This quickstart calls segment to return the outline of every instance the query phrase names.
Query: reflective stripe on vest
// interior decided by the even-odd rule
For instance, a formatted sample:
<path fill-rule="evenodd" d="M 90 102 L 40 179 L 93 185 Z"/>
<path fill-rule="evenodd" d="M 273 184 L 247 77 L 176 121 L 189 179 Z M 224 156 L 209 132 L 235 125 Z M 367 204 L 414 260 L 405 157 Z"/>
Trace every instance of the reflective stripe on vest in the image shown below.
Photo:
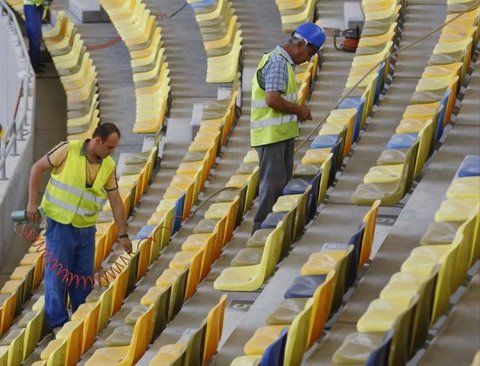
<path fill-rule="evenodd" d="M 296 114 L 282 113 L 277 111 L 267 105 L 266 100 L 267 93 L 260 85 L 258 78 L 263 68 L 266 64 L 273 53 L 283 57 L 285 57 L 276 51 L 264 55 L 258 66 L 252 82 L 251 119 L 250 125 L 251 147 L 260 146 L 295 138 L 299 133 Z M 281 95 L 283 99 L 296 104 L 298 99 L 297 94 L 297 85 L 293 68 L 290 63 L 286 59 L 287 65 L 288 77 L 285 95 Z"/>
<path fill-rule="evenodd" d="M 265 99 L 261 100 L 252 100 L 251 103 L 251 108 L 261 108 L 268 107 L 267 103 L 266 103 Z M 282 96 L 282 98 L 290 102 L 296 102 L 298 97 L 297 93 L 294 93 L 290 94 Z"/>
<path fill-rule="evenodd" d="M 92 202 L 100 206 L 102 206 L 106 203 L 106 199 L 103 199 L 96 196 L 90 193 L 80 189 L 63 183 L 53 177 L 51 177 L 50 181 L 52 185 L 56 187 L 64 190 L 75 195 Z"/>
<path fill-rule="evenodd" d="M 294 122 L 292 121 L 297 121 L 297 119 L 295 115 L 286 115 L 279 117 L 275 118 L 263 119 L 259 121 L 253 122 L 255 121 L 251 121 L 251 129 L 263 128 L 275 125 L 279 125 L 285 123 Z"/>
<path fill-rule="evenodd" d="M 47 200 L 64 209 L 65 210 L 75 214 L 87 216 L 91 216 L 95 215 L 99 212 L 97 211 L 89 211 L 69 204 L 54 197 L 47 191 L 45 191 L 44 196 Z"/>

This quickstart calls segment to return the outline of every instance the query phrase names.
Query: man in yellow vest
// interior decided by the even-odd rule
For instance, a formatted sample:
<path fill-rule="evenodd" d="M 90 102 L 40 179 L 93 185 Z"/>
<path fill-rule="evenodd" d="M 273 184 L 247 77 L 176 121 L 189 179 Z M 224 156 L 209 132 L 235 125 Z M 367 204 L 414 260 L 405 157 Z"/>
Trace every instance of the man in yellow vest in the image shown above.
<path fill-rule="evenodd" d="M 251 146 L 256 148 L 259 158 L 259 172 L 260 176 L 259 191 L 259 203 L 257 212 L 254 218 L 253 232 L 261 228 L 261 224 L 271 210 L 277 199 L 281 194 L 283 188 L 292 177 L 294 148 L 294 139 L 299 135 L 298 122 L 311 119 L 310 108 L 297 103 L 297 86 L 295 78 L 294 67 L 307 61 L 313 56 L 320 51 L 325 40 L 324 30 L 319 26 L 313 23 L 304 23 L 293 32 L 289 42 L 282 47 L 278 46 L 272 51 L 264 55 L 258 66 L 252 82 L 251 123 L 250 127 L 251 139 Z"/>
<path fill-rule="evenodd" d="M 39 219 L 38 204 L 38 193 L 43 172 L 53 169 L 40 206 L 47 217 L 46 240 L 46 250 L 62 267 L 73 275 L 89 277 L 93 275 L 95 246 L 95 225 L 99 212 L 108 199 L 111 207 L 113 216 L 118 228 L 120 245 L 130 254 L 133 247 L 127 233 L 125 211 L 118 187 L 115 172 L 116 166 L 114 160 L 110 156 L 119 143 L 120 131 L 113 123 L 104 123 L 96 128 L 91 139 L 83 140 L 74 140 L 60 143 L 33 165 L 31 169 L 29 185 L 29 197 L 26 215 L 31 222 Z M 64 273 L 58 274 L 59 266 L 45 265 L 45 310 L 47 326 L 51 330 L 61 326 L 69 320 L 65 302 L 67 287 L 62 279 Z M 73 312 L 84 302 L 91 290 L 91 283 L 68 286 L 68 293 Z"/>
<path fill-rule="evenodd" d="M 26 33 L 29 41 L 29 51 L 30 61 L 35 71 L 40 72 L 41 71 L 40 54 L 42 35 L 42 30 L 41 26 L 44 12 L 48 7 L 51 2 L 50 0 L 24 0 L 24 9 Z"/>

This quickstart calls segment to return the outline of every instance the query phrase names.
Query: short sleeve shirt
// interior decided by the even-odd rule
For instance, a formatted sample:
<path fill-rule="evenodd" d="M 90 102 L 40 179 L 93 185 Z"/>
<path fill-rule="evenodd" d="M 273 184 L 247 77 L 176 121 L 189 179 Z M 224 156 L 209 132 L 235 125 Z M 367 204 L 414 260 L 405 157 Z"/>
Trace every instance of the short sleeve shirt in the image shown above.
<path fill-rule="evenodd" d="M 69 150 L 69 145 L 68 140 L 60 143 L 53 148 L 47 153 L 47 157 L 50 163 L 54 169 L 55 174 L 59 174 L 64 167 Z M 87 188 L 91 188 L 94 183 L 101 165 L 101 159 L 97 162 L 93 163 L 89 162 L 87 158 L 86 171 L 86 182 Z M 111 191 L 117 189 L 118 187 L 115 170 L 109 177 L 104 187 L 105 191 Z M 85 154 L 86 143 L 88 143 L 88 140 L 86 140 L 82 148 L 81 154 Z"/>
<path fill-rule="evenodd" d="M 267 92 L 271 92 L 278 91 L 283 94 L 286 92 L 288 80 L 288 67 L 287 69 L 288 62 L 295 69 L 295 64 L 288 53 L 281 47 L 277 46 L 274 51 L 270 55 L 268 62 L 266 63 L 261 71 L 259 79 L 260 86 Z"/>

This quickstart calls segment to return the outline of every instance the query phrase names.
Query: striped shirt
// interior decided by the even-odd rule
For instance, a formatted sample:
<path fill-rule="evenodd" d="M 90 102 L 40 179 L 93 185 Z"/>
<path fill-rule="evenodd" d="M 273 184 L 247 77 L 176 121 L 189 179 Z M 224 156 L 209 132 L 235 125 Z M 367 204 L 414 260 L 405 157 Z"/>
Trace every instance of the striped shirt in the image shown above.
<path fill-rule="evenodd" d="M 268 61 L 262 69 L 258 79 L 261 87 L 267 92 L 279 91 L 281 94 L 285 93 L 288 81 L 288 74 L 287 63 L 290 63 L 293 68 L 295 68 L 295 64 L 288 53 L 281 47 L 277 46 L 270 56 Z"/>

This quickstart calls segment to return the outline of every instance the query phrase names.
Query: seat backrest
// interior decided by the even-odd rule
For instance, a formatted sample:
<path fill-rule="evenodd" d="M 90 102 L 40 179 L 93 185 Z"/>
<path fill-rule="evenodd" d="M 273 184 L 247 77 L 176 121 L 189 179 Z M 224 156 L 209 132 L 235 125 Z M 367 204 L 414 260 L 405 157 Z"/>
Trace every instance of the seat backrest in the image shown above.
<path fill-rule="evenodd" d="M 287 329 L 283 329 L 279 337 L 273 343 L 268 346 L 264 352 L 260 361 L 260 366 L 275 366 L 282 365 L 284 360 L 285 348 L 287 337 Z"/>
<path fill-rule="evenodd" d="M 349 245 L 346 250 L 344 255 L 336 264 L 335 270 L 336 274 L 336 280 L 334 286 L 334 292 L 333 296 L 331 309 L 331 313 L 336 312 L 341 305 L 343 300 L 343 296 L 345 292 L 345 288 L 347 277 L 347 270 L 349 266 L 349 262 L 351 259 L 351 255 L 354 249 L 353 245 Z"/>
<path fill-rule="evenodd" d="M 153 322 L 154 307 L 155 306 L 151 305 L 146 312 L 141 315 L 137 320 L 134 327 L 133 334 L 130 344 L 129 349 L 124 361 L 130 362 L 127 364 L 133 364 L 141 358 L 145 351 L 152 338 Z"/>
<path fill-rule="evenodd" d="M 365 226 L 365 229 L 362 241 L 360 256 L 360 258 L 358 266 L 360 267 L 364 265 L 369 259 L 373 242 L 376 225 L 376 222 L 378 214 L 378 209 L 381 202 L 380 200 L 376 200 L 372 205 L 369 211 L 364 215 L 363 222 Z"/>
<path fill-rule="evenodd" d="M 419 139 L 417 138 L 407 152 L 404 165 L 399 183 L 399 190 L 401 190 L 402 196 L 410 189 L 414 177 L 415 167 L 419 146 Z"/>
<path fill-rule="evenodd" d="M 16 302 L 18 301 L 16 292 L 13 292 L 3 303 L 2 308 L 3 310 L 1 314 L 0 329 L 0 335 L 4 333 L 9 329 L 14 317 L 15 312 Z"/>
<path fill-rule="evenodd" d="M 413 327 L 409 354 L 412 355 L 419 350 L 427 339 L 429 330 L 431 323 L 431 318 L 436 284 L 438 276 L 439 266 L 433 269 L 431 274 L 428 279 L 424 282 L 419 291 L 419 298 L 417 307 L 413 321 Z"/>
<path fill-rule="evenodd" d="M 455 291 L 454 282 L 454 274 L 456 273 L 457 257 L 463 241 L 463 232 L 459 232 L 454 238 L 454 240 L 448 249 L 449 249 L 442 257 L 439 262 L 440 264 L 440 268 L 436 285 L 432 318 L 432 324 L 434 324 L 442 314 L 444 314 L 448 307 L 451 294 Z M 460 267 L 463 264 L 457 263 Z"/>
<path fill-rule="evenodd" d="M 210 359 L 214 356 L 217 351 L 217 348 L 221 338 L 223 327 L 223 322 L 226 305 L 227 294 L 221 296 L 219 301 L 209 312 L 207 316 L 206 329 L 205 341 L 205 345 L 203 359 L 203 365 L 206 365 Z"/>
<path fill-rule="evenodd" d="M 435 139 L 434 132 L 435 128 L 434 119 L 429 119 L 425 125 L 419 133 L 419 144 L 418 151 L 415 164 L 414 169 L 413 177 L 417 176 L 421 171 L 432 150 L 435 145 Z"/>
<path fill-rule="evenodd" d="M 408 308 L 401 314 L 399 316 L 393 328 L 394 332 L 390 349 L 388 366 L 404 365 L 407 364 L 409 349 L 409 343 L 412 334 L 413 316 L 417 306 L 419 297 L 418 295 L 414 295 L 411 300 Z"/>
<path fill-rule="evenodd" d="M 169 309 L 169 320 L 173 318 L 181 309 L 185 298 L 185 294 L 187 286 L 187 281 L 189 272 L 189 268 L 187 268 L 178 276 L 175 282 L 172 287 L 171 297 Z"/>
<path fill-rule="evenodd" d="M 201 277 L 201 267 L 203 254 L 204 250 L 200 250 L 199 252 L 194 255 L 191 259 L 189 268 L 184 301 L 188 299 L 195 293 L 196 289 Z"/>
<path fill-rule="evenodd" d="M 199 328 L 195 329 L 188 329 L 182 336 L 178 343 L 186 343 L 186 355 L 184 365 L 187 366 L 202 366 L 203 360 L 203 356 L 205 341 L 206 325 L 206 321 L 203 321 Z M 189 341 L 185 341 L 186 338 Z"/>
<path fill-rule="evenodd" d="M 107 324 L 112 314 L 113 304 L 113 299 L 114 289 L 116 285 L 114 281 L 106 288 L 100 296 L 98 302 L 100 303 L 99 320 L 98 318 L 96 333 L 100 332 Z"/>
<path fill-rule="evenodd" d="M 155 307 L 154 312 L 153 338 L 156 338 L 165 328 L 168 322 L 169 318 L 169 312 L 170 300 L 172 292 L 172 286 L 169 286 L 156 300 L 154 307 Z"/>
<path fill-rule="evenodd" d="M 126 295 L 127 291 L 127 284 L 131 268 L 130 264 L 125 266 L 121 273 L 117 276 L 113 282 L 112 307 L 110 315 L 114 314 L 119 310 Z M 109 315 L 108 319 L 111 317 Z"/>
<path fill-rule="evenodd" d="M 89 312 L 85 318 L 83 329 L 83 341 L 82 345 L 81 354 L 84 354 L 92 345 L 94 343 L 97 332 L 99 322 L 100 314 L 100 310 L 102 303 L 99 301 L 97 301 L 93 308 Z"/>
<path fill-rule="evenodd" d="M 294 237 L 295 216 L 297 209 L 295 206 L 294 208 L 286 213 L 277 227 L 280 227 L 282 231 L 281 236 L 282 245 L 280 252 L 280 259 L 287 255 L 290 249 L 290 245 L 293 243 Z"/>
<path fill-rule="evenodd" d="M 349 238 L 348 244 L 353 245 L 352 255 L 349 267 L 348 272 L 347 286 L 349 287 L 353 285 L 356 279 L 362 247 L 362 243 L 365 233 L 365 223 L 362 222 L 354 234 Z"/>
<path fill-rule="evenodd" d="M 317 288 L 313 296 L 312 312 L 309 327 L 308 346 L 312 345 L 320 336 L 323 331 L 325 323 L 328 318 L 330 311 L 334 289 L 334 285 L 335 271 L 330 271 L 327 275 L 324 282 Z"/>
<path fill-rule="evenodd" d="M 256 272 L 256 276 L 260 284 L 264 282 L 267 277 L 271 274 L 275 267 L 279 258 L 280 252 L 280 248 L 277 247 L 282 244 L 280 243 L 281 235 L 281 229 L 278 225 L 269 235 L 267 238 L 262 255 L 259 265 L 258 264 L 259 268 Z"/>
<path fill-rule="evenodd" d="M 126 291 L 126 295 L 128 295 L 134 288 L 137 281 L 137 275 L 139 264 L 140 255 L 140 251 L 137 251 L 131 256 L 129 260 L 129 265 L 128 263 L 127 268 L 129 268 L 127 286 Z"/>
<path fill-rule="evenodd" d="M 49 366 L 56 366 L 65 364 L 65 360 L 67 349 L 67 338 L 59 340 L 54 340 L 57 344 L 58 342 L 58 347 L 53 350 L 51 354 L 50 354 L 46 365 Z"/>
<path fill-rule="evenodd" d="M 389 354 L 394 332 L 393 329 L 386 334 L 384 339 L 381 345 L 372 352 L 370 354 L 366 362 L 366 366 L 387 366 L 388 364 Z"/>
<path fill-rule="evenodd" d="M 300 366 L 305 350 L 307 349 L 309 332 L 309 324 L 312 312 L 312 303 L 306 305 L 305 309 L 294 318 L 288 332 L 285 348 L 285 353 L 283 366 Z"/>
<path fill-rule="evenodd" d="M 297 207 L 295 227 L 295 237 L 299 237 L 303 232 L 305 225 L 308 205 L 307 205 L 310 194 L 312 189 L 312 185 L 309 185 L 299 199 Z"/>
<path fill-rule="evenodd" d="M 42 329 L 45 315 L 45 311 L 43 309 L 36 312 L 36 314 L 28 323 L 26 327 L 25 337 L 25 341 L 23 349 L 23 355 L 24 359 L 30 355 L 34 350 L 40 340 L 42 333 Z M 1 316 L 2 308 L 0 308 L 0 320 Z"/>
<path fill-rule="evenodd" d="M 322 172 L 320 180 L 318 195 L 317 207 L 322 203 L 324 202 L 326 198 L 326 194 L 329 184 L 331 176 L 332 168 L 332 162 L 333 154 L 331 153 L 329 154 L 328 154 L 326 159 L 322 165 Z"/>

